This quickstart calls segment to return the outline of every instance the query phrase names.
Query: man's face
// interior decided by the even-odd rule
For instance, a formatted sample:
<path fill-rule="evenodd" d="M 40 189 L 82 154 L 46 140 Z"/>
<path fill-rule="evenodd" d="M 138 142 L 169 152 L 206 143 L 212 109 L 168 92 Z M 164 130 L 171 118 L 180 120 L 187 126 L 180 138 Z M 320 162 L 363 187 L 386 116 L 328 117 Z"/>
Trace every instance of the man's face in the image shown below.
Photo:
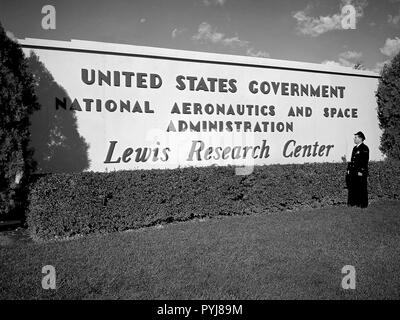
<path fill-rule="evenodd" d="M 354 143 L 357 144 L 361 143 L 362 141 L 362 140 L 358 135 L 354 135 Z"/>

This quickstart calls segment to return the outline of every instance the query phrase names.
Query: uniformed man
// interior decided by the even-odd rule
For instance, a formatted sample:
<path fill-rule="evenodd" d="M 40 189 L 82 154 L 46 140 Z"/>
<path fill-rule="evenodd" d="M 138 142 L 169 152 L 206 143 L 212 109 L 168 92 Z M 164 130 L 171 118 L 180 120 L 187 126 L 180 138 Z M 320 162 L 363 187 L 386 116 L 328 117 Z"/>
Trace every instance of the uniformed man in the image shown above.
<path fill-rule="evenodd" d="M 354 135 L 354 142 L 356 145 L 353 149 L 351 157 L 351 162 L 348 163 L 347 173 L 348 193 L 348 206 L 355 206 L 365 208 L 368 206 L 368 194 L 367 185 L 368 169 L 369 153 L 369 149 L 364 143 L 365 137 L 363 133 L 360 131 Z"/>

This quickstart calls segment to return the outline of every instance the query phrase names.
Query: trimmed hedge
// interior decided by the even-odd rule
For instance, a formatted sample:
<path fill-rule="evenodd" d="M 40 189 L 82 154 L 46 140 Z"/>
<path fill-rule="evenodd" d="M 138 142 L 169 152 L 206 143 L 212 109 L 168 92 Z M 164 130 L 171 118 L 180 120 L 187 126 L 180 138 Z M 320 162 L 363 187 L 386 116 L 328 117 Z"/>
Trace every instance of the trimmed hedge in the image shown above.
<path fill-rule="evenodd" d="M 70 174 L 51 174 L 40 176 L 32 183 L 27 221 L 32 236 L 37 239 L 47 239 L 68 237 L 96 232 L 111 232 L 153 225 L 166 222 L 187 220 L 196 217 L 208 217 L 220 215 L 230 215 L 274 212 L 304 208 L 312 208 L 346 204 L 347 198 L 344 175 L 346 168 L 346 163 L 315 163 L 305 164 L 256 166 L 252 174 L 245 176 L 235 175 L 235 167 L 222 167 L 181 168 L 170 170 L 154 170 L 118 171 L 105 173 L 89 172 Z M 400 162 L 370 162 L 369 195 L 370 202 L 382 198 L 391 199 L 398 199 L 400 194 Z"/>

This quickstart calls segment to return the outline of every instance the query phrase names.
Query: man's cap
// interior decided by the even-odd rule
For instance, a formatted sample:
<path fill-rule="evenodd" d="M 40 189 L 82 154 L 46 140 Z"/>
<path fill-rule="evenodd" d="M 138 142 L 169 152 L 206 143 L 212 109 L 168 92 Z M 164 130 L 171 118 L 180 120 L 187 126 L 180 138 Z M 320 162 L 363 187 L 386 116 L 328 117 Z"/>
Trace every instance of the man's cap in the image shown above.
<path fill-rule="evenodd" d="M 364 134 L 360 131 L 354 134 L 358 136 L 363 140 L 365 140 L 366 139 Z"/>

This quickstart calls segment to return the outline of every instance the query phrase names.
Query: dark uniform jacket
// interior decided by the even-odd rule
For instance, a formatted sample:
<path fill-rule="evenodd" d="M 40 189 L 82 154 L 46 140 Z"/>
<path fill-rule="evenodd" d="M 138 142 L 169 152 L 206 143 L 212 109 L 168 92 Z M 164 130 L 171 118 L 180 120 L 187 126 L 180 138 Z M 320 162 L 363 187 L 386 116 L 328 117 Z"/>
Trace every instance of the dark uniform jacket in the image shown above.
<path fill-rule="evenodd" d="M 351 161 L 348 165 L 347 173 L 351 176 L 357 176 L 359 171 L 360 172 L 361 172 L 363 177 L 367 177 L 368 175 L 369 148 L 363 143 L 362 142 L 359 146 L 355 146 L 353 149 L 351 157 Z"/>

